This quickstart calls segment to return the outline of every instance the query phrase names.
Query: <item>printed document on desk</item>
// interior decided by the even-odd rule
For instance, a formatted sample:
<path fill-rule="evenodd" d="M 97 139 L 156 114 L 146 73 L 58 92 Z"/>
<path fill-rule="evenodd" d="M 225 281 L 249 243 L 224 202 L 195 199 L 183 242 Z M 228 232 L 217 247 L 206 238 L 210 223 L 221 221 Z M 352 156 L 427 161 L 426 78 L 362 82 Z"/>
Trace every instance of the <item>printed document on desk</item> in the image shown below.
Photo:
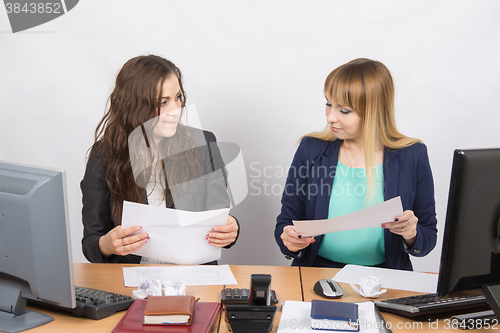
<path fill-rule="evenodd" d="M 170 281 L 174 282 L 183 281 L 187 286 L 202 285 L 231 285 L 238 284 L 229 266 L 227 265 L 202 265 L 200 266 L 149 266 L 123 267 L 124 283 L 126 287 L 137 287 L 142 279 L 147 280 L 147 279 L 163 281 Z"/>
<path fill-rule="evenodd" d="M 280 333 L 308 332 L 320 332 L 323 330 L 313 329 L 311 327 L 311 302 L 285 301 L 282 307 L 282 313 L 277 332 Z M 375 306 L 373 302 L 369 301 L 365 302 L 360 302 L 356 303 L 358 306 L 359 328 L 359 332 L 370 333 L 380 333 L 380 329 L 383 325 L 377 318 L 375 312 Z M 331 330 L 329 331 L 322 331 L 325 332 L 332 332 Z"/>
<path fill-rule="evenodd" d="M 229 208 L 199 212 L 193 212 L 135 203 L 124 201 L 122 220 L 122 228 L 134 226 L 142 226 L 140 233 L 147 232 L 150 238 L 148 242 L 141 248 L 133 253 L 138 255 L 163 261 L 168 263 L 189 265 L 200 264 L 220 259 L 221 253 L 221 248 L 210 245 L 206 238 L 213 227 L 226 225 Z"/>
<path fill-rule="evenodd" d="M 347 283 L 359 285 L 361 279 L 371 275 L 377 277 L 381 280 L 383 288 L 404 290 L 427 293 L 436 293 L 437 287 L 438 275 L 436 274 L 382 268 L 353 265 L 346 265 L 332 278 L 337 282 Z"/>
<path fill-rule="evenodd" d="M 301 221 L 292 221 L 298 233 L 305 237 L 313 237 L 324 234 L 334 232 L 367 228 L 380 227 L 382 223 L 394 222 L 394 218 L 403 214 L 402 204 L 399 196 L 384 202 L 359 211 L 330 219 Z"/>

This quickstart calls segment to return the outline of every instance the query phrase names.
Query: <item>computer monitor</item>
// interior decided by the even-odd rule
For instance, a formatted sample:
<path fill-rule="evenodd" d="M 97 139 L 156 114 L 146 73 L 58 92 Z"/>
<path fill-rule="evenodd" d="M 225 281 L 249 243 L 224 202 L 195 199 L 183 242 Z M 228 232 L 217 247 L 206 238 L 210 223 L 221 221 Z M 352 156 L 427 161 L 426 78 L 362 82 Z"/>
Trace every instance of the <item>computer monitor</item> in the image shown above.
<path fill-rule="evenodd" d="M 438 296 L 445 296 L 456 291 L 480 288 L 486 283 L 498 283 L 500 279 L 500 226 L 499 222 L 500 214 L 500 149 L 483 149 L 479 150 L 455 150 L 453 160 L 449 195 L 437 291 Z"/>
<path fill-rule="evenodd" d="M 65 308 L 76 308 L 69 224 L 64 171 L 38 167 L 32 167 L 0 161 L 0 332 L 20 332 L 53 321 L 52 317 L 25 308 L 27 300 L 33 300 Z"/>

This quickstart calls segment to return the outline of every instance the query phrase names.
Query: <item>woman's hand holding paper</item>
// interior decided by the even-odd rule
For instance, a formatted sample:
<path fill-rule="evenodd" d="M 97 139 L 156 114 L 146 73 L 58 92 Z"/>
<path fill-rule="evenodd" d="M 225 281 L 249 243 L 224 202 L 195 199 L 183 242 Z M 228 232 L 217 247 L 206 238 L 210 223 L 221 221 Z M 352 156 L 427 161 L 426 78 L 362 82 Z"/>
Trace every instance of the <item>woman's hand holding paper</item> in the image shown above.
<path fill-rule="evenodd" d="M 136 226 L 122 229 L 122 226 L 117 226 L 99 239 L 99 247 L 101 252 L 106 258 L 114 254 L 123 256 L 134 252 L 142 247 L 149 239 L 149 235 L 147 233 L 133 234 L 141 230 L 141 226 Z"/>
<path fill-rule="evenodd" d="M 283 241 L 285 246 L 292 252 L 296 252 L 301 250 L 305 248 L 316 241 L 313 237 L 302 238 L 302 236 L 298 234 L 294 226 L 290 226 L 283 227 L 283 233 L 281 234 L 281 238 Z"/>
<path fill-rule="evenodd" d="M 207 239 L 210 245 L 217 247 L 223 247 L 228 245 L 232 243 L 236 240 L 238 229 L 238 224 L 233 216 L 229 215 L 225 226 L 214 227 L 212 231 L 207 235 Z"/>

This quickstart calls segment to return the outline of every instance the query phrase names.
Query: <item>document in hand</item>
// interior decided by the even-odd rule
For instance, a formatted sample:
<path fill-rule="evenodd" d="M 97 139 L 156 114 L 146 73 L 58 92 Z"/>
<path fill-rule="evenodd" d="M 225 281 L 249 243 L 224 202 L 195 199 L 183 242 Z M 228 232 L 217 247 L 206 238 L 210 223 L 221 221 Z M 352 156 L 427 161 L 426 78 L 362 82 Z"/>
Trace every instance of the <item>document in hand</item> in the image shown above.
<path fill-rule="evenodd" d="M 297 232 L 304 237 L 313 237 L 324 234 L 334 232 L 367 228 L 376 227 L 380 227 L 382 223 L 393 222 L 395 217 L 402 215 L 403 211 L 400 196 L 362 210 L 334 218 L 322 220 L 296 221 L 292 221 Z"/>
<path fill-rule="evenodd" d="M 122 220 L 122 228 L 134 226 L 142 226 L 140 233 L 148 233 L 150 239 L 143 247 L 133 253 L 138 255 L 163 261 L 168 263 L 189 265 L 200 264 L 220 259 L 222 249 L 211 245 L 205 239 L 214 226 L 222 226 L 226 224 L 229 212 L 229 208 L 199 212 L 193 212 L 135 203 L 124 201 Z"/>
<path fill-rule="evenodd" d="M 327 301 L 319 300 L 311 300 L 311 328 L 318 330 L 343 331 L 359 331 L 358 305 L 354 303 L 346 302 Z"/>

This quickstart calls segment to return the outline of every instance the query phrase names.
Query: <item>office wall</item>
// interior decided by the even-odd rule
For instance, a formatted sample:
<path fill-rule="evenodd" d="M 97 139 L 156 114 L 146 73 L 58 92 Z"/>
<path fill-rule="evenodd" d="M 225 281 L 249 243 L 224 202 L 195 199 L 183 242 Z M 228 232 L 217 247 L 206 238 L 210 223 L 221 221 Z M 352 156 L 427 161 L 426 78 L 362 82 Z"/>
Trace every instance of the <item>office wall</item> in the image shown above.
<path fill-rule="evenodd" d="M 112 89 L 114 78 L 123 63 L 133 56 L 151 53 L 162 55 L 174 61 L 183 71 L 189 104 L 195 104 L 204 128 L 215 132 L 219 140 L 237 143 L 241 147 L 249 181 L 249 196 L 232 212 L 240 220 L 242 233 L 237 245 L 231 251 L 223 251 L 222 262 L 236 264 L 288 265 L 275 243 L 273 236 L 275 219 L 280 209 L 280 198 L 286 172 L 295 151 L 298 138 L 305 133 L 323 128 L 325 121 L 322 87 L 326 75 L 334 68 L 354 58 L 365 57 L 381 60 L 392 72 L 396 87 L 397 124 L 403 133 L 422 139 L 428 146 L 434 176 L 440 233 L 438 246 L 428 257 L 413 261 L 417 270 L 438 271 L 453 150 L 458 148 L 500 147 L 499 115 L 500 107 L 500 48 L 498 44 L 500 3 L 496 1 L 270 1 L 194 1 L 84 0 L 64 16 L 25 32 L 12 34 L 5 10 L 0 9 L 0 160 L 66 169 L 74 262 L 85 262 L 80 245 L 82 232 L 80 181 L 84 173 L 86 151 L 93 142 L 93 132 L 105 109 L 106 100 Z"/>

